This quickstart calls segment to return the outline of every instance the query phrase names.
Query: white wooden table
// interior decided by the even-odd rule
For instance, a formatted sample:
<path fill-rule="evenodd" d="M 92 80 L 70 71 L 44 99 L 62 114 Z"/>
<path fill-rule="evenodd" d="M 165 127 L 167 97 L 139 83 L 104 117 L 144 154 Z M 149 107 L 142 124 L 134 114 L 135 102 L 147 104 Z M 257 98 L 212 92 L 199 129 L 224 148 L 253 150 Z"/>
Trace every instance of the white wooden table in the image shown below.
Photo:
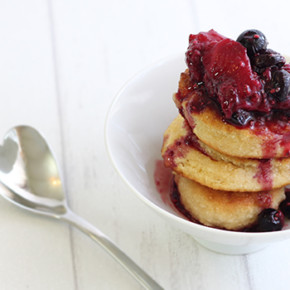
<path fill-rule="evenodd" d="M 98 227 L 166 289 L 238 289 L 242 290 L 277 289 L 289 289 L 290 257 L 290 241 L 281 242 L 255 254 L 240 256 L 228 256 L 213 253 L 200 246 L 188 235 L 175 229 L 145 206 L 127 187 L 112 167 L 106 151 L 104 139 L 104 126 L 106 114 L 115 95 L 123 84 L 138 71 L 160 59 L 186 50 L 189 34 L 213 28 L 222 34 L 235 38 L 245 29 L 256 28 L 264 31 L 272 48 L 290 55 L 289 18 L 289 1 L 221 1 L 123 0 L 0 0 L 0 137 L 15 124 L 28 124 L 36 127 L 47 137 L 62 167 L 69 203 L 74 211 Z M 0 289 L 64 289 L 142 289 L 131 277 L 93 242 L 78 231 L 70 228 L 65 224 L 33 215 L 17 208 L 0 198 Z"/>

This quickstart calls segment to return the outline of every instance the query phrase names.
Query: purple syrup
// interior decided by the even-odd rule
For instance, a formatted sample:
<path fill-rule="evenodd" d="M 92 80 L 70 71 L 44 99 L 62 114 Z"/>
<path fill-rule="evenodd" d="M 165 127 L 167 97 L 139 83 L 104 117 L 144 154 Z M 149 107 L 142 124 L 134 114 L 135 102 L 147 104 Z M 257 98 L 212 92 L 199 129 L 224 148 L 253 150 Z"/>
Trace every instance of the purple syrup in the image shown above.
<path fill-rule="evenodd" d="M 180 195 L 175 182 L 174 183 L 174 178 L 171 170 L 165 167 L 162 160 L 157 160 L 155 163 L 154 175 L 154 179 L 156 188 L 160 195 L 163 202 L 167 205 L 171 207 L 176 213 L 181 214 L 185 218 L 193 222 L 196 222 L 192 217 L 190 213 L 185 209 L 180 199 Z"/>
<path fill-rule="evenodd" d="M 264 208 L 269 208 L 271 206 L 272 202 L 272 197 L 270 193 L 268 192 L 262 192 L 257 194 L 257 199 L 256 204 L 261 207 Z"/>
<path fill-rule="evenodd" d="M 179 191 L 175 182 L 173 182 L 172 190 L 171 190 L 170 194 L 170 198 L 172 202 L 175 207 L 179 212 L 180 213 L 190 221 L 195 222 L 197 222 L 192 216 L 189 211 L 185 209 L 184 205 L 183 205 L 181 200 Z"/>
<path fill-rule="evenodd" d="M 264 190 L 268 190 L 272 189 L 273 181 L 272 167 L 271 163 L 271 159 L 260 159 L 259 162 L 258 170 L 255 176 L 253 177 L 257 178 L 258 182 L 262 185 L 262 189 Z"/>
<path fill-rule="evenodd" d="M 164 161 L 165 166 L 172 168 L 176 167 L 177 166 L 176 161 L 175 163 L 176 158 L 180 158 L 184 157 L 187 152 L 188 152 L 189 148 L 193 148 L 197 150 L 203 154 L 209 157 L 210 157 L 206 152 L 200 145 L 198 137 L 194 134 L 191 128 L 185 120 L 184 127 L 186 129 L 187 133 L 186 135 L 182 137 L 175 141 L 175 143 L 170 146 L 167 147 L 167 149 L 163 155 Z"/>
<path fill-rule="evenodd" d="M 158 192 L 159 192 L 162 199 L 165 204 L 168 204 L 169 199 L 167 194 L 171 191 L 173 176 L 171 169 L 165 167 L 163 161 L 158 159 L 155 163 L 154 178 L 155 185 Z"/>

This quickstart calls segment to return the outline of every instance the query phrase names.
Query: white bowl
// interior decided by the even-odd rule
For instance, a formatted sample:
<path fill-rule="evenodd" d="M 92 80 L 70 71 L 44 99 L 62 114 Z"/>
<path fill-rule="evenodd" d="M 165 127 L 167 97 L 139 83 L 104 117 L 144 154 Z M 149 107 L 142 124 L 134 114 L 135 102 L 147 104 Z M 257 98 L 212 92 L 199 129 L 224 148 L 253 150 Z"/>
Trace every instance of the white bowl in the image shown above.
<path fill-rule="evenodd" d="M 161 160 L 160 153 L 164 131 L 179 112 L 173 103 L 172 96 L 177 89 L 180 74 L 185 68 L 184 57 L 180 55 L 160 62 L 138 74 L 124 86 L 115 99 L 108 114 L 106 122 L 106 142 L 110 157 L 115 167 L 122 178 L 139 198 L 152 209 L 163 217 L 171 224 L 193 236 L 195 240 L 213 251 L 228 254 L 244 254 L 260 250 L 270 243 L 290 238 L 289 225 L 286 225 L 284 230 L 277 232 L 254 233 L 236 232 L 216 229 L 193 223 L 185 219 L 163 201 L 155 186 L 153 174 L 156 160 Z"/>

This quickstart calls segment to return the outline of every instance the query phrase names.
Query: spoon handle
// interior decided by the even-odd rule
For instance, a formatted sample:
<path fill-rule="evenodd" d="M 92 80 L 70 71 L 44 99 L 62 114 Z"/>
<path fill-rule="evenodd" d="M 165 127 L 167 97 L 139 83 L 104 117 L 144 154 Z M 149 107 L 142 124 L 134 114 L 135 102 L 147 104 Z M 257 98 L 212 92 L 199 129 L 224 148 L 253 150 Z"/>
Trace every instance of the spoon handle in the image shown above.
<path fill-rule="evenodd" d="M 121 265 L 146 289 L 157 289 L 155 290 L 164 289 L 155 281 L 143 270 L 121 250 L 107 237 L 100 231 L 92 225 L 87 221 L 70 210 L 68 209 L 67 213 L 60 218 L 69 223 L 77 228 L 90 237 L 96 242 L 104 249 Z"/>

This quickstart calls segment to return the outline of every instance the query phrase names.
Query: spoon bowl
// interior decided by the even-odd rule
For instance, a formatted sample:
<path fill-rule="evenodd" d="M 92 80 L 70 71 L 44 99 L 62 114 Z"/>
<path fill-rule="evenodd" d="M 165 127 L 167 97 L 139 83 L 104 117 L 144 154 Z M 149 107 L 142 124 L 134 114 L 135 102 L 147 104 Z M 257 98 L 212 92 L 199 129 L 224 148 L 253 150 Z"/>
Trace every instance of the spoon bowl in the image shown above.
<path fill-rule="evenodd" d="M 101 246 L 119 263 L 143 286 L 147 289 L 163 289 L 157 283 L 123 252 L 107 237 L 96 228 L 85 220 L 77 215 L 69 208 L 65 198 L 65 193 L 62 184 L 60 175 L 56 161 L 46 141 L 38 131 L 29 126 L 18 126 L 11 129 L 4 138 L 3 144 L 0 148 L 0 194 L 5 198 L 16 205 L 32 212 L 52 217 L 65 221 L 76 227 L 91 238 Z"/>
<path fill-rule="evenodd" d="M 5 136 L 3 145 L 0 151 L 0 181 L 2 189 L 1 193 L 7 199 L 15 204 L 24 208 L 41 214 L 57 216 L 65 214 L 67 210 L 64 192 L 55 159 L 43 137 L 34 129 L 28 126 L 19 126 L 10 130 Z"/>

